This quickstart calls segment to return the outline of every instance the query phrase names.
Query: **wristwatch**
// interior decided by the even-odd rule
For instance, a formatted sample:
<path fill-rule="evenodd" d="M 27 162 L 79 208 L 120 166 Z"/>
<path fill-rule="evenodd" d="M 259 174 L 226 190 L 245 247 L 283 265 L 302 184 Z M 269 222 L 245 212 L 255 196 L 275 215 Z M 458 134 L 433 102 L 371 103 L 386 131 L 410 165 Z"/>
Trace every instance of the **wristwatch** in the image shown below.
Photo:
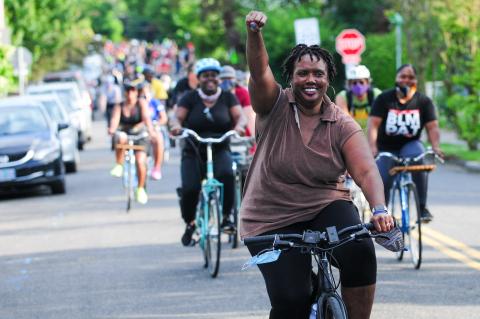
<path fill-rule="evenodd" d="M 387 213 L 388 215 L 388 210 L 386 206 L 382 204 L 374 206 L 372 210 L 372 214 L 374 215 L 382 213 Z"/>

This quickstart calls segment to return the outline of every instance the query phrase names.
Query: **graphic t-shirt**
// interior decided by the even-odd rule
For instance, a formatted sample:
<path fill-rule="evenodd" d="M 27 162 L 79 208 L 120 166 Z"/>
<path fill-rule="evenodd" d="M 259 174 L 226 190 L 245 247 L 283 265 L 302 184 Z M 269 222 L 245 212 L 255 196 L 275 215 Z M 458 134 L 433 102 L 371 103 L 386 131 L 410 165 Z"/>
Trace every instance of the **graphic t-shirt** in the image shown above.
<path fill-rule="evenodd" d="M 412 99 L 405 104 L 401 104 L 397 98 L 395 89 L 391 89 L 381 94 L 376 98 L 372 109 L 370 115 L 382 118 L 382 122 L 379 128 L 377 142 L 377 146 L 380 151 L 398 151 L 407 143 L 420 138 L 421 132 L 426 123 L 437 119 L 435 108 L 431 100 L 423 94 L 416 92 Z"/>
<path fill-rule="evenodd" d="M 193 130 L 198 133 L 201 137 L 219 137 L 234 127 L 234 123 L 230 113 L 230 108 L 236 105 L 240 105 L 237 99 L 231 92 L 222 91 L 216 102 L 211 108 L 207 108 L 196 90 L 194 90 L 189 92 L 179 101 L 178 106 L 187 108 L 189 111 L 184 123 L 185 127 Z M 186 144 L 188 147 L 189 143 Z"/>

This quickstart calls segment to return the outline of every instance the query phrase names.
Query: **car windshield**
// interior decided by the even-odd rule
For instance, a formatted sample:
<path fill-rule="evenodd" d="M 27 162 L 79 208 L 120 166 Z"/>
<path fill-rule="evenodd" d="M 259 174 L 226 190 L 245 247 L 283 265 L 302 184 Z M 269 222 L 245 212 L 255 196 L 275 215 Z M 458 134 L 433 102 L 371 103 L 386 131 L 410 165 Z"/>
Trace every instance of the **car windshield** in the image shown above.
<path fill-rule="evenodd" d="M 38 107 L 18 106 L 13 107 L 0 107 L 0 135 L 8 135 L 24 133 L 31 133 L 49 130 L 49 126 L 47 120 L 44 115 Z"/>
<path fill-rule="evenodd" d="M 75 91 L 72 89 L 63 89 L 45 88 L 45 90 L 36 90 L 32 92 L 29 92 L 29 94 L 57 94 L 58 97 L 66 107 L 68 113 L 73 112 L 76 107 L 75 108 L 74 102 L 76 99 Z"/>
<path fill-rule="evenodd" d="M 49 115 L 55 122 L 60 123 L 65 123 L 69 121 L 64 117 L 64 113 L 61 111 L 60 107 L 55 101 L 51 100 L 42 100 L 41 102 L 49 114 Z"/>

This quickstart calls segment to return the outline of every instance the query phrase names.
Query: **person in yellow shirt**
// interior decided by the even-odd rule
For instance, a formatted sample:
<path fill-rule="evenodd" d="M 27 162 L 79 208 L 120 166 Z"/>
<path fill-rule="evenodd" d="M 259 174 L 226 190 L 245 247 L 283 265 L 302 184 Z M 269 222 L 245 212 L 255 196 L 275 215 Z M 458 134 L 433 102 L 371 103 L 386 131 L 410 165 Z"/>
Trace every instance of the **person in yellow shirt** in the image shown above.
<path fill-rule="evenodd" d="M 382 92 L 377 88 L 372 87 L 371 82 L 371 77 L 370 72 L 366 66 L 362 65 L 358 65 L 347 71 L 347 86 L 346 90 L 343 90 L 337 94 L 335 102 L 344 112 L 349 113 L 365 130 L 368 116 L 373 104 L 374 100 Z"/>
<path fill-rule="evenodd" d="M 168 98 L 168 95 L 166 90 L 162 81 L 158 79 L 155 77 L 155 73 L 152 67 L 148 65 L 146 65 L 143 70 L 143 74 L 145 79 L 150 85 L 151 90 L 153 97 L 154 98 L 161 101 L 163 103 L 165 103 Z"/>

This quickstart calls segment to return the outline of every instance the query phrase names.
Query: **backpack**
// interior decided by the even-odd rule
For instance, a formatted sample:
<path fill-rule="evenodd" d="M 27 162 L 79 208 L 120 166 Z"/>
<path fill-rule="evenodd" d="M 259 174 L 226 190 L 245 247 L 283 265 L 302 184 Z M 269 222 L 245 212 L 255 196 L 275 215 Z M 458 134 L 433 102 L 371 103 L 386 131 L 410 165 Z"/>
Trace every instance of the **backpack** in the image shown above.
<path fill-rule="evenodd" d="M 353 104 L 353 95 L 352 91 L 348 90 L 347 90 L 346 94 L 348 110 L 349 110 L 350 114 L 354 114 L 354 110 L 355 106 Z M 366 104 L 362 107 L 370 106 L 371 108 L 374 100 L 374 93 L 372 88 L 369 88 L 367 92 L 367 104 Z"/>

